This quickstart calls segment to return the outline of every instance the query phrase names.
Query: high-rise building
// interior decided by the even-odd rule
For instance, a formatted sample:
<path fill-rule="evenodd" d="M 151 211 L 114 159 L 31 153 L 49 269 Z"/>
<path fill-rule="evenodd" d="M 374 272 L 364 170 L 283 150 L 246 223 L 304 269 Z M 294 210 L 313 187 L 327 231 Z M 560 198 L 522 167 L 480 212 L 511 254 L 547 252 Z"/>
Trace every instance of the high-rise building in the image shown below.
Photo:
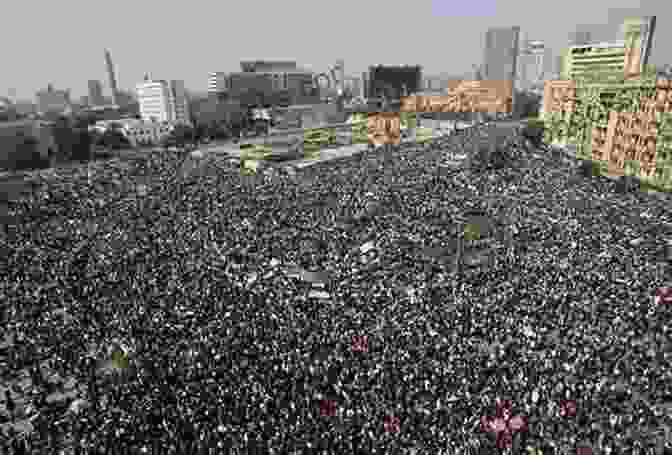
<path fill-rule="evenodd" d="M 215 94 L 224 93 L 229 90 L 229 77 L 228 73 L 222 72 L 210 72 L 208 78 L 208 93 Z"/>
<path fill-rule="evenodd" d="M 38 113 L 42 115 L 50 113 L 63 113 L 68 112 L 71 108 L 70 94 L 68 90 L 55 90 L 51 84 L 49 84 L 46 90 L 41 90 L 36 93 L 36 100 Z"/>
<path fill-rule="evenodd" d="M 625 70 L 628 75 L 636 75 L 642 72 L 648 63 L 656 25 L 656 16 L 636 16 L 634 17 L 626 17 L 622 25 L 621 31 L 626 48 L 626 55 Z"/>
<path fill-rule="evenodd" d="M 112 99 L 112 103 L 116 105 L 118 104 L 117 93 L 117 84 L 114 69 L 112 62 L 111 56 L 108 50 L 106 48 L 105 53 L 106 66 L 108 74 L 108 80 L 111 92 Z"/>
<path fill-rule="evenodd" d="M 486 32 L 484 59 L 484 70 L 483 78 L 486 80 L 503 80 L 512 81 L 516 80 L 517 60 L 519 49 L 519 41 L 520 27 L 516 27 L 498 28 L 491 28 Z"/>
<path fill-rule="evenodd" d="M 183 81 L 171 80 L 169 84 L 170 105 L 176 122 L 191 123 L 191 118 L 187 93 Z"/>
<path fill-rule="evenodd" d="M 550 76 L 549 59 L 548 51 L 543 41 L 538 41 L 526 40 L 521 47 L 519 58 L 519 88 L 526 90 L 542 89 L 544 79 Z"/>
<path fill-rule="evenodd" d="M 147 79 L 142 83 L 136 86 L 140 115 L 143 119 L 152 121 L 163 122 L 177 122 L 190 123 L 190 118 L 187 97 L 184 88 L 184 84 L 180 81 L 151 80 Z"/>
<path fill-rule="evenodd" d="M 590 39 L 587 43 L 572 45 L 565 51 L 562 67 L 562 79 L 575 79 L 587 75 L 593 75 L 599 72 L 611 73 L 615 76 L 637 77 L 648 62 L 656 21 L 656 16 L 627 17 L 622 21 L 620 30 L 615 30 L 613 22 L 614 15 L 610 14 L 611 19 L 607 25 L 594 26 L 600 33 L 590 33 Z M 595 40 L 596 36 L 604 37 L 604 40 Z"/>
<path fill-rule="evenodd" d="M 102 91 L 102 86 L 99 80 L 88 80 L 88 103 L 93 106 L 99 106 L 105 103 L 104 102 Z"/>

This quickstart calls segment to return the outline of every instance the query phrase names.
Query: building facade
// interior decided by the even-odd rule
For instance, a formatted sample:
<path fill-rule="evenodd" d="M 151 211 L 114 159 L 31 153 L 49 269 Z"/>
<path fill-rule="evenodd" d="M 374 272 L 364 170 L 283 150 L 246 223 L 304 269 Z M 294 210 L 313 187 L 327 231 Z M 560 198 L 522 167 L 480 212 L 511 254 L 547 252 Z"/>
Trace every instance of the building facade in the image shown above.
<path fill-rule="evenodd" d="M 648 63 L 656 25 L 656 16 L 643 16 L 641 17 L 627 17 L 622 24 L 621 31 L 626 48 L 626 54 L 625 71 L 627 75 L 635 75 L 640 74 Z"/>
<path fill-rule="evenodd" d="M 240 100 L 242 104 L 290 105 L 295 104 L 311 104 L 319 101 L 319 92 L 315 89 L 314 76 L 312 72 L 298 68 L 295 62 L 278 62 L 257 61 L 253 62 L 241 62 L 241 71 L 232 73 L 216 72 L 210 73 L 208 79 L 208 94 L 223 99 L 231 99 Z"/>
<path fill-rule="evenodd" d="M 224 93 L 228 92 L 229 88 L 229 73 L 221 72 L 210 72 L 208 78 L 208 93 L 211 94 Z"/>
<path fill-rule="evenodd" d="M 656 16 L 634 16 L 623 19 L 619 30 L 616 30 L 612 22 L 599 26 L 592 26 L 600 32 L 589 33 L 590 40 L 579 45 L 572 45 L 565 51 L 562 62 L 562 69 L 561 76 L 565 79 L 575 79 L 599 71 L 611 72 L 615 75 L 630 77 L 639 75 L 647 64 L 650 53 L 656 25 Z M 596 40 L 596 36 L 606 39 Z"/>
<path fill-rule="evenodd" d="M 191 122 L 191 116 L 189 108 L 188 96 L 183 81 L 171 80 L 169 84 L 169 95 L 170 109 L 173 111 L 174 121 L 190 124 Z"/>
<path fill-rule="evenodd" d="M 484 72 L 483 76 L 485 80 L 497 80 L 516 81 L 517 59 L 519 51 L 519 41 L 520 27 L 516 27 L 498 28 L 491 28 L 486 32 L 484 58 Z"/>
<path fill-rule="evenodd" d="M 72 109 L 69 90 L 55 90 L 51 84 L 44 90 L 38 91 L 36 95 L 37 109 L 40 115 L 60 113 L 66 113 Z"/>
<path fill-rule="evenodd" d="M 101 82 L 97 80 L 88 80 L 88 95 L 87 104 L 92 106 L 96 106 L 103 105 L 104 101 Z"/>
<path fill-rule="evenodd" d="M 622 75 L 625 67 L 625 47 L 623 42 L 613 42 L 609 43 L 595 43 L 587 45 L 575 46 L 571 46 L 567 51 L 562 66 L 562 79 L 569 79 L 573 80 L 599 72 L 607 72 Z"/>
<path fill-rule="evenodd" d="M 183 82 L 179 81 L 151 80 L 147 80 L 136 86 L 137 98 L 139 106 L 140 116 L 145 120 L 149 121 L 174 123 L 172 122 L 191 123 L 187 97 Z"/>
<path fill-rule="evenodd" d="M 543 81 L 550 76 L 551 71 L 550 66 L 550 56 L 544 42 L 542 41 L 533 41 L 529 40 L 524 42 L 520 49 L 518 77 L 518 88 L 530 91 L 543 91 Z"/>

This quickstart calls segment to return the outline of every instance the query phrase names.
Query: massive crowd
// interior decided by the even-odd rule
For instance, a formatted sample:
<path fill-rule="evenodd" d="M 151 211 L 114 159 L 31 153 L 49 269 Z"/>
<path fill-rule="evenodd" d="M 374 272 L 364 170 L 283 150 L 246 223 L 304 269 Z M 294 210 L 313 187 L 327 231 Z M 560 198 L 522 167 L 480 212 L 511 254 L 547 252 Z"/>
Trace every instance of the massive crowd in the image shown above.
<path fill-rule="evenodd" d="M 500 412 L 499 436 L 511 430 L 514 450 L 599 448 L 625 454 L 638 447 L 663 447 L 672 421 L 671 307 L 652 304 L 653 291 L 670 279 L 666 246 L 672 226 L 671 200 L 642 193 L 617 193 L 613 181 L 578 175 L 572 164 L 532 149 L 516 134 L 490 126 L 456 134 L 425 146 L 404 145 L 384 154 L 373 152 L 297 170 L 270 169 L 258 176 L 242 177 L 237 168 L 214 156 L 193 158 L 170 152 L 150 153 L 145 157 L 25 173 L 25 191 L 3 204 L 7 212 L 1 248 L 0 321 L 7 338 L 0 348 L 3 396 L 0 453 L 35 453 L 41 448 L 74 447 L 86 453 L 178 453 L 495 453 L 498 439 L 481 426 L 484 417 L 496 414 L 496 400 L 511 400 L 513 414 L 526 417 L 526 427 L 510 430 Z M 455 260 L 458 221 L 467 210 L 484 212 L 509 243 L 488 253 L 497 256 L 482 266 L 467 267 Z M 453 149 L 472 154 L 468 168 L 442 168 L 445 153 Z M 110 362 L 112 350 L 129 354 L 126 369 Z M 565 402 L 576 403 L 576 416 L 561 412 Z M 494 152 L 487 144 L 498 138 Z"/>

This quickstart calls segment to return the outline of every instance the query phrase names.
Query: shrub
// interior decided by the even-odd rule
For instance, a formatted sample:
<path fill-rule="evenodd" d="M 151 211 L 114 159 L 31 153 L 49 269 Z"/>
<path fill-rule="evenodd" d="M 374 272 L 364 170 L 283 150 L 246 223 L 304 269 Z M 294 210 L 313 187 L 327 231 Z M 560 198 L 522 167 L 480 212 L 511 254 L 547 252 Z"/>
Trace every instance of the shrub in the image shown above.
<path fill-rule="evenodd" d="M 540 147 L 543 141 L 545 129 L 544 121 L 537 119 L 530 119 L 526 124 L 522 131 L 523 136 L 527 139 L 536 147 Z"/>
<path fill-rule="evenodd" d="M 92 141 L 93 139 L 87 130 L 82 129 L 73 131 L 73 138 L 71 156 L 73 160 L 86 161 L 90 161 L 92 158 Z"/>

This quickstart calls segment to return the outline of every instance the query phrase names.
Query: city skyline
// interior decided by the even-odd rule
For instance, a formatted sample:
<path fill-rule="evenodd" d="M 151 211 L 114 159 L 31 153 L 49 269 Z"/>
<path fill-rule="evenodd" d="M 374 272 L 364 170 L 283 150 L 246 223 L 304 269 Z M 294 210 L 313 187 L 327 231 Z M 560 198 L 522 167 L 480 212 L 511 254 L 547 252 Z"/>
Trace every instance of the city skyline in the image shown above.
<path fill-rule="evenodd" d="M 59 87 L 70 89 L 74 98 L 87 94 L 88 79 L 102 80 L 105 94 L 110 91 L 105 63 L 101 59 L 101 49 L 108 49 L 113 56 L 118 90 L 130 91 L 148 71 L 165 78 L 183 80 L 189 91 L 206 92 L 209 73 L 238 71 L 243 60 L 290 60 L 318 72 L 326 71 L 340 58 L 344 58 L 347 74 L 357 74 L 376 64 L 421 64 L 425 74 L 445 73 L 462 74 L 470 72 L 473 64 L 482 64 L 485 33 L 489 28 L 520 26 L 522 35 L 545 41 L 554 56 L 567 44 L 568 36 L 578 25 L 606 23 L 627 13 L 659 16 L 651 62 L 664 65 L 672 33 L 666 26 L 672 7 L 670 2 L 614 0 L 585 3 L 574 0 L 540 6 L 530 0 L 475 0 L 468 2 L 441 0 L 424 0 L 414 3 L 413 18 L 404 10 L 391 8 L 389 3 L 344 1 L 330 8 L 316 20 L 311 10 L 319 11 L 314 4 L 300 1 L 265 5 L 261 15 L 258 6 L 245 3 L 236 6 L 204 0 L 191 1 L 192 14 L 185 16 L 184 11 L 172 13 L 157 2 L 131 3 L 127 0 L 120 0 L 101 23 L 73 21 L 86 8 L 83 1 L 73 0 L 67 3 L 45 4 L 39 17 L 25 2 L 12 8 L 12 18 L 0 32 L 0 39 L 10 43 L 25 33 L 25 24 L 31 22 L 31 38 L 5 50 L 3 57 L 3 77 L 0 95 L 19 100 L 34 99 L 35 92 L 50 82 Z M 152 17 L 161 5 L 163 28 L 182 31 L 148 40 L 147 17 Z M 371 27 L 381 27 L 381 32 L 372 35 Z M 362 44 L 374 40 L 377 47 Z"/>

